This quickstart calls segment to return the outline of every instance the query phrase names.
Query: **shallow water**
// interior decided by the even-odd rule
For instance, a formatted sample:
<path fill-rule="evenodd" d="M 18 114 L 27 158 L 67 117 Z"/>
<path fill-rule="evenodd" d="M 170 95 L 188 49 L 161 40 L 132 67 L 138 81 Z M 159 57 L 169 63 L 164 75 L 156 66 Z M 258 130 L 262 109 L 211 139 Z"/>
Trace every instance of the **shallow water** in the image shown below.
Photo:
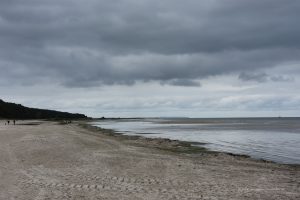
<path fill-rule="evenodd" d="M 181 119 L 164 119 L 148 119 L 126 120 L 108 120 L 96 121 L 91 124 L 106 129 L 113 129 L 117 132 L 129 135 L 142 135 L 145 137 L 157 138 L 155 137 L 174 139 L 178 140 L 203 143 L 206 148 L 213 150 L 248 155 L 255 158 L 269 160 L 281 163 L 294 164 L 300 164 L 300 118 L 251 118 L 229 119 L 191 119 L 187 118 Z"/>

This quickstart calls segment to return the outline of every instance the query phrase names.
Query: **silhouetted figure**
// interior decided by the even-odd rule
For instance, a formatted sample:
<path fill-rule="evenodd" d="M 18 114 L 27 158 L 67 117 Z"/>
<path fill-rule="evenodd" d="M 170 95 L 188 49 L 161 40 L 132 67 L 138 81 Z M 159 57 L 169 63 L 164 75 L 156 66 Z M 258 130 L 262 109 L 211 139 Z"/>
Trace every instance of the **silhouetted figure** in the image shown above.
<path fill-rule="evenodd" d="M 9 126 L 10 121 L 8 120 L 7 122 Z"/>
<path fill-rule="evenodd" d="M 16 122 L 17 121 L 13 120 L 14 126 Z"/>

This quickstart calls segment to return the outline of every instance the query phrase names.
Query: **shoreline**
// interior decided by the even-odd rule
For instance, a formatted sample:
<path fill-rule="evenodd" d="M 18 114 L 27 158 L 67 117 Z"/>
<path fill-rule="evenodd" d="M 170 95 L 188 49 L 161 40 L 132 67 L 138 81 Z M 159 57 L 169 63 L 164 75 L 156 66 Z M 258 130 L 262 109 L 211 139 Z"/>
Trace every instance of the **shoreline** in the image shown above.
<path fill-rule="evenodd" d="M 200 145 L 205 145 L 205 143 L 184 141 L 178 140 L 174 140 L 166 138 L 148 138 L 141 135 L 126 135 L 125 133 L 117 132 L 112 129 L 106 129 L 89 124 L 86 122 L 84 123 L 79 123 L 79 126 L 92 131 L 95 131 L 96 133 L 114 137 L 121 140 L 134 141 L 133 145 L 141 145 L 148 148 L 152 148 L 181 154 L 185 154 L 189 155 L 193 154 L 195 155 L 200 154 L 198 155 L 205 154 L 223 154 L 237 158 L 248 159 L 259 162 L 276 164 L 279 165 L 294 167 L 300 169 L 300 164 L 282 163 L 277 162 L 260 158 L 256 158 L 249 156 L 251 155 L 233 153 L 229 152 L 217 151 L 210 150 Z"/>
<path fill-rule="evenodd" d="M 76 124 L 83 128 L 92 131 L 97 133 L 95 134 L 102 134 L 107 136 L 111 136 L 119 140 L 126 141 L 132 145 L 140 146 L 148 148 L 156 149 L 173 153 L 178 154 L 194 155 L 195 156 L 203 154 L 222 154 L 230 156 L 237 158 L 243 158 L 265 163 L 271 163 L 279 165 L 294 167 L 300 169 L 300 164 L 284 163 L 258 158 L 251 157 L 250 155 L 233 153 L 229 152 L 212 150 L 200 145 L 204 145 L 207 143 L 185 141 L 168 139 L 169 138 L 147 138 L 142 135 L 127 135 L 124 133 L 118 133 L 112 129 L 106 129 L 98 127 L 94 125 L 88 123 L 94 121 L 90 119 L 85 120 L 73 120 L 73 124 Z M 34 119 L 32 120 L 17 120 L 23 123 L 16 123 L 15 127 L 16 126 L 37 126 L 43 123 L 47 122 L 51 122 L 56 123 L 60 125 L 65 125 L 69 124 L 64 121 L 66 120 L 56 120 L 42 119 L 40 120 Z M 4 119 L 0 119 L 0 122 L 3 123 L 7 120 Z M 139 118 L 128 118 L 131 119 L 141 119 Z M 8 126 L 14 126 L 13 124 Z"/>
<path fill-rule="evenodd" d="M 167 200 L 180 199 L 184 200 L 215 199 L 260 199 L 264 200 L 275 199 L 300 199 L 300 168 L 292 166 L 260 161 L 245 157 L 213 152 L 211 153 L 204 149 L 195 154 L 195 149 L 189 150 L 191 144 L 183 143 L 179 141 L 161 140 L 154 139 L 150 140 L 140 137 L 123 136 L 110 130 L 104 130 L 85 125 L 86 121 L 78 121 L 71 123 L 63 123 L 56 121 L 25 121 L 17 126 L 6 126 L 0 123 L 0 199 L 14 199 L 18 200 L 37 199 L 90 199 L 108 199 L 153 200 L 162 199 Z"/>

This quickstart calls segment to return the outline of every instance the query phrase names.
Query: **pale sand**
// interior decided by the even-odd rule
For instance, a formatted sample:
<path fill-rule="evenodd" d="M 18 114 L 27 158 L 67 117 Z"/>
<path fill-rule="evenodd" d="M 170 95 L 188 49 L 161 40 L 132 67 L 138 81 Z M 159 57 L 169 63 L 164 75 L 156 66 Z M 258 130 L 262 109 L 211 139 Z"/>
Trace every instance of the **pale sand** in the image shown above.
<path fill-rule="evenodd" d="M 190 155 L 182 154 L 134 145 L 134 143 L 117 137 L 98 134 L 94 131 L 82 128 L 75 124 L 61 125 L 51 122 L 45 122 L 40 125 L 28 125 L 4 126 L 4 122 L 0 121 L 0 200 L 13 199 L 35 200 L 46 199 L 126 199 L 130 200 L 141 199 L 229 199 L 300 199 L 300 172 L 299 167 L 282 165 L 222 154 L 198 154 Z"/>

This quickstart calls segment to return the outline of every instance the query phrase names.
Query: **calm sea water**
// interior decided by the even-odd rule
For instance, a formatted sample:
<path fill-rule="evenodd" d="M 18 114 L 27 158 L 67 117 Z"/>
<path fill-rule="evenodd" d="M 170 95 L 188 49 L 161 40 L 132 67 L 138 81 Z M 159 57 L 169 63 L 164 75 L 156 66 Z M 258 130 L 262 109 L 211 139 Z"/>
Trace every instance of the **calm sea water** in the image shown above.
<path fill-rule="evenodd" d="M 106 120 L 96 121 L 91 124 L 102 128 L 115 130 L 116 132 L 128 135 L 142 135 L 145 137 L 158 138 L 156 137 L 173 139 L 185 141 L 204 143 L 205 147 L 212 150 L 248 155 L 255 158 L 269 160 L 281 163 L 296 164 L 300 164 L 300 118 L 250 118 L 228 119 L 191 119 L 187 118 L 181 119 L 147 119 L 125 120 Z"/>

